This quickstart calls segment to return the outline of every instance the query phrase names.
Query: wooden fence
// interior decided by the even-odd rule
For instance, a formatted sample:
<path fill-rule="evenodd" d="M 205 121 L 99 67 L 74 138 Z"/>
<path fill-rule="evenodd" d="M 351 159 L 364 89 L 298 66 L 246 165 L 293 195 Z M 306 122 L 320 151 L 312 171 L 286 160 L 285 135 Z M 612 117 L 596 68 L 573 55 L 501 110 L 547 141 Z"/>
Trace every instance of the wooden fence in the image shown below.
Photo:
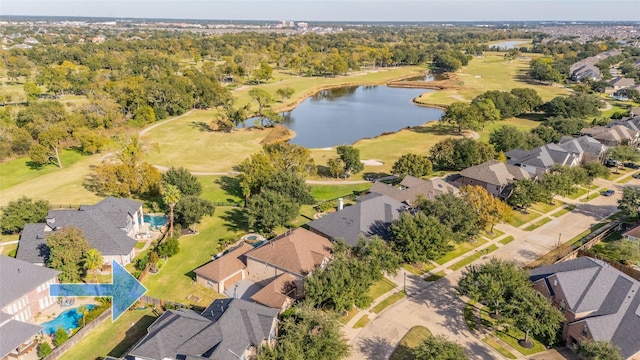
<path fill-rule="evenodd" d="M 621 223 L 617 221 L 612 221 L 582 238 L 582 239 L 569 246 L 567 246 L 565 252 L 561 252 L 558 254 L 560 258 L 556 262 L 561 262 L 577 258 L 579 251 L 584 251 L 588 250 L 614 232 L 620 229 Z"/>
<path fill-rule="evenodd" d="M 618 262 L 602 258 L 596 258 L 607 263 L 611 266 L 637 280 L 640 281 L 640 270 L 639 270 L 632 266 L 622 264 Z M 577 250 L 577 257 L 581 257 L 585 256 L 594 257 L 593 255 L 584 250 Z"/>
<path fill-rule="evenodd" d="M 112 307 L 110 307 L 106 310 L 95 319 L 83 327 L 77 332 L 71 336 L 68 340 L 58 347 L 55 348 L 50 355 L 46 356 L 43 360 L 55 360 L 61 357 L 64 353 L 70 349 L 76 344 L 100 325 L 106 320 L 111 318 Z"/>

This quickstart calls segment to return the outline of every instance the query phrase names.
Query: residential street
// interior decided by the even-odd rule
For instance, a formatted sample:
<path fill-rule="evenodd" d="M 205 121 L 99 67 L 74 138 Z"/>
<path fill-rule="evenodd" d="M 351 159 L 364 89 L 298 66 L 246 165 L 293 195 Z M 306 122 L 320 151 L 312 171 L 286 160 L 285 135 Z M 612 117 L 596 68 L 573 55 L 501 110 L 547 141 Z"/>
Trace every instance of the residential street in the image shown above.
<path fill-rule="evenodd" d="M 506 233 L 476 249 L 433 269 L 431 274 L 444 270 L 447 276 L 435 282 L 425 282 L 422 277 L 406 273 L 406 288 L 408 297 L 394 304 L 377 315 L 373 312 L 361 311 L 344 327 L 344 332 L 352 347 L 351 359 L 388 359 L 399 341 L 411 327 L 418 325 L 426 326 L 434 335 L 444 335 L 464 346 L 471 359 L 500 359 L 504 358 L 480 340 L 482 336 L 474 335 L 468 330 L 463 317 L 464 302 L 457 297 L 453 288 L 459 277 L 462 270 L 452 272 L 447 268 L 460 260 L 494 244 L 500 247 L 488 256 L 482 257 L 478 262 L 486 261 L 488 257 L 497 257 L 523 265 L 550 251 L 561 242 L 565 242 L 580 234 L 591 226 L 617 211 L 617 201 L 621 196 L 621 185 L 605 180 L 597 179 L 594 183 L 602 189 L 615 189 L 616 193 L 610 197 L 600 196 L 587 203 L 579 202 L 586 194 L 576 200 L 560 198 L 563 202 L 576 205 L 576 210 L 556 218 L 548 216 L 562 208 L 555 209 L 545 215 L 553 220 L 530 232 L 522 230 L 530 224 L 524 224 L 517 228 L 507 224 L 500 224 L 495 227 Z M 564 359 L 565 357 L 554 351 L 536 355 L 535 359 Z M 353 329 L 353 324 L 366 313 L 371 320 L 363 329 Z M 403 269 L 392 279 L 398 286 L 397 290 L 402 289 L 405 273 Z M 498 241 L 511 234 L 516 239 L 505 246 Z M 633 179 L 624 185 L 640 185 L 640 180 Z M 531 222 L 541 221 L 542 216 Z M 381 296 L 374 304 L 386 296 Z M 617 180 L 625 179 L 629 174 Z"/>

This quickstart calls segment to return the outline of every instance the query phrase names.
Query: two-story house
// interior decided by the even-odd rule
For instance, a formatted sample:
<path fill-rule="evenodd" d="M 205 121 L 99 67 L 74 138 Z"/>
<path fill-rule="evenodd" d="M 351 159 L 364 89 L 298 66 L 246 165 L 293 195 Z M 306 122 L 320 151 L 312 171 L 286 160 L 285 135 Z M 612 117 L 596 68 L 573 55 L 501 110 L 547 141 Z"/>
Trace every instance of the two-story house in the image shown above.
<path fill-rule="evenodd" d="M 557 165 L 564 166 L 576 166 L 582 163 L 583 157 L 583 153 L 566 149 L 560 145 L 551 143 L 536 148 L 531 150 L 514 149 L 505 153 L 508 164 L 519 166 L 531 174 L 535 177 L 540 177 L 547 173 L 552 167 Z"/>
<path fill-rule="evenodd" d="M 480 186 L 486 189 L 491 194 L 496 197 L 501 197 L 505 198 L 509 196 L 504 192 L 509 192 L 509 188 L 516 180 L 531 179 L 532 175 L 524 169 L 520 167 L 495 160 L 491 160 L 484 163 L 464 169 L 460 173 L 460 177 L 453 183 L 461 187 L 465 185 L 476 186 Z"/>

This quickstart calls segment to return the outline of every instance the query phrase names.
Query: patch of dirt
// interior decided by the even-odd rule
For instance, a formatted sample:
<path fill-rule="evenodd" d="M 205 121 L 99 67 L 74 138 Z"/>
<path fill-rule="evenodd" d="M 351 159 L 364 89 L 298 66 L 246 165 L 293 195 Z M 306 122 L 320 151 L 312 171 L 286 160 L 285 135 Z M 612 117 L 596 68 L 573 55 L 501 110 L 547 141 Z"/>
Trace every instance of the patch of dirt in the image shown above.
<path fill-rule="evenodd" d="M 383 166 L 384 164 L 385 163 L 381 161 L 376 159 L 367 159 L 365 160 L 361 160 L 361 163 L 368 166 Z"/>

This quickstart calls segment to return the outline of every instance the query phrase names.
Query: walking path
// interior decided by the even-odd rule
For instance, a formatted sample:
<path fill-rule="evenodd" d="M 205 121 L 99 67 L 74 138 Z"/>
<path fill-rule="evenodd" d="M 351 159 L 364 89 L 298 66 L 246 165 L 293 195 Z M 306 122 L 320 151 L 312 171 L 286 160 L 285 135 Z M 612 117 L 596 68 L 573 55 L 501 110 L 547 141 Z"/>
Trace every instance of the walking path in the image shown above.
<path fill-rule="evenodd" d="M 617 211 L 617 201 L 621 196 L 621 185 L 617 183 L 634 174 L 631 172 L 613 181 L 597 179 L 593 182 L 599 187 L 593 190 L 592 194 L 604 188 L 615 189 L 616 193 L 610 197 L 600 196 L 586 203 L 581 201 L 589 195 L 585 194 L 576 199 L 556 198 L 568 204 L 552 210 L 545 214 L 517 227 L 507 224 L 498 224 L 495 228 L 505 233 L 493 239 L 489 240 L 475 249 L 432 269 L 428 274 L 445 273 L 444 277 L 434 282 L 428 282 L 423 279 L 429 274 L 417 276 L 402 269 L 395 275 L 386 276 L 398 286 L 375 300 L 369 308 L 361 310 L 343 327 L 343 331 L 352 348 L 350 359 L 388 359 L 400 340 L 411 327 L 418 325 L 426 326 L 435 335 L 444 335 L 464 346 L 471 359 L 502 359 L 501 355 L 480 340 L 480 336 L 469 331 L 464 320 L 463 311 L 465 302 L 458 297 L 453 289 L 463 269 L 455 271 L 449 268 L 458 262 L 494 246 L 498 248 L 489 255 L 485 255 L 473 262 L 480 263 L 492 257 L 513 261 L 521 265 L 529 263 L 553 249 L 562 241 L 568 241 L 593 225 Z M 374 313 L 371 309 L 392 294 L 406 287 L 407 297 L 390 306 L 378 314 Z M 552 350 L 533 357 L 539 359 L 565 359 L 558 351 Z M 545 217 L 552 219 L 547 223 L 531 231 L 524 231 L 526 227 L 540 221 Z M 360 329 L 353 329 L 354 324 L 365 315 L 371 320 L 366 326 Z M 574 210 L 558 217 L 550 216 L 569 205 L 576 206 Z M 514 240 L 505 245 L 499 241 L 513 235 Z M 514 350 L 512 352 L 521 359 L 526 358 Z M 640 185 L 640 181 L 632 180 Z"/>

